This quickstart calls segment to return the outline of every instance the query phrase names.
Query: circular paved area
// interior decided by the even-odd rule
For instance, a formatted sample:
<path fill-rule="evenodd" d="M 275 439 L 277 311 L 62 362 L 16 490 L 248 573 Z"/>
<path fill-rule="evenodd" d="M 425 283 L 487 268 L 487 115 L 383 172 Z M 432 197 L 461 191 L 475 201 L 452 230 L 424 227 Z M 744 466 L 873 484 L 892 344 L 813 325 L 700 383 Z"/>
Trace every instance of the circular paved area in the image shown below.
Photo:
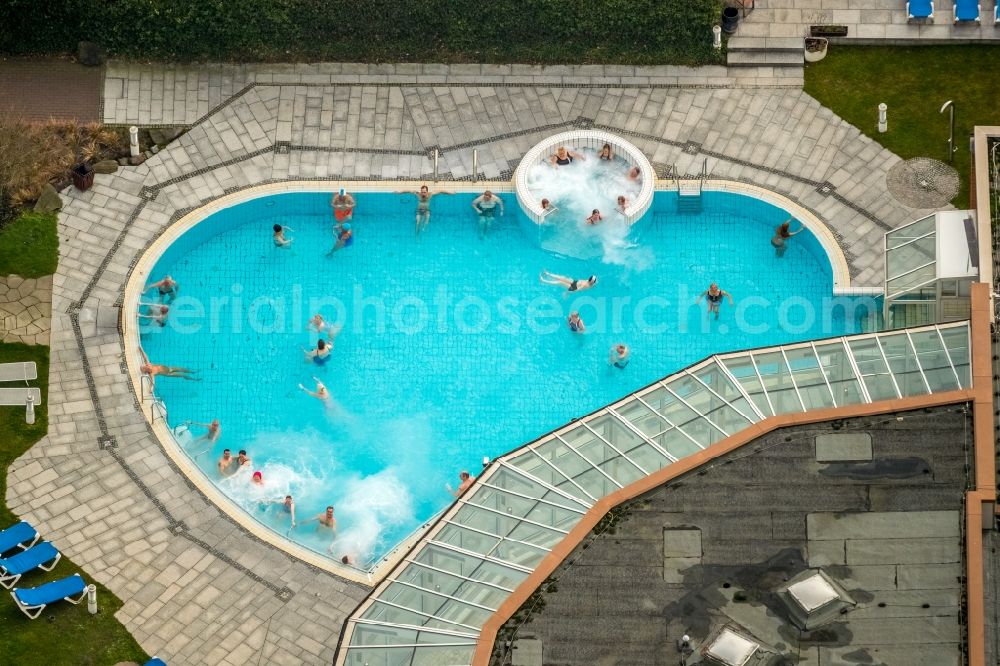
<path fill-rule="evenodd" d="M 116 329 L 97 326 L 97 308 L 118 305 L 125 281 L 139 253 L 182 213 L 229 192 L 257 183 L 287 180 L 421 179 L 431 173 L 430 153 L 439 148 L 443 179 L 470 179 L 473 149 L 479 149 L 480 178 L 507 179 L 525 150 L 545 136 L 569 128 L 600 128 L 625 135 L 650 157 L 660 174 L 675 163 L 681 173 L 699 174 L 706 159 L 713 177 L 751 182 L 793 197 L 825 222 L 844 248 L 856 286 L 880 287 L 882 234 L 927 212 L 897 205 L 884 187 L 886 171 L 900 160 L 795 88 L 688 87 L 670 83 L 517 83 L 487 76 L 449 78 L 446 74 L 394 84 L 383 76 L 316 79 L 291 72 L 276 81 L 257 81 L 201 118 L 189 132 L 141 166 L 99 176 L 90 192 L 67 191 L 60 221 L 60 264 L 53 283 L 49 435 L 11 466 L 7 494 L 11 509 L 28 519 L 93 576 L 125 600 L 119 617 L 147 651 L 161 656 L 171 664 L 330 664 L 343 620 L 368 589 L 311 568 L 248 535 L 201 497 L 171 464 L 140 412 L 125 371 L 122 341 Z"/>

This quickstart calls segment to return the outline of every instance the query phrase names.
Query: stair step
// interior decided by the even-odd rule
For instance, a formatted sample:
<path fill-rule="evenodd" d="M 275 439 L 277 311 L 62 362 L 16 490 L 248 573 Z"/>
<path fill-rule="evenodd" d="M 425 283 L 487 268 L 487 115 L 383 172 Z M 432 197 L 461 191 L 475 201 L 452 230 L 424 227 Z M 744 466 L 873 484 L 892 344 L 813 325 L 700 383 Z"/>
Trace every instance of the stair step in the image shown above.
<path fill-rule="evenodd" d="M 804 63 L 803 49 L 799 48 L 796 52 L 780 51 L 730 51 L 727 55 L 727 64 L 732 67 L 747 66 L 801 67 Z"/>
<path fill-rule="evenodd" d="M 727 44 L 727 51 L 765 50 L 771 52 L 792 52 L 801 51 L 804 47 L 804 40 L 800 37 L 747 37 L 737 36 L 730 39 Z"/>

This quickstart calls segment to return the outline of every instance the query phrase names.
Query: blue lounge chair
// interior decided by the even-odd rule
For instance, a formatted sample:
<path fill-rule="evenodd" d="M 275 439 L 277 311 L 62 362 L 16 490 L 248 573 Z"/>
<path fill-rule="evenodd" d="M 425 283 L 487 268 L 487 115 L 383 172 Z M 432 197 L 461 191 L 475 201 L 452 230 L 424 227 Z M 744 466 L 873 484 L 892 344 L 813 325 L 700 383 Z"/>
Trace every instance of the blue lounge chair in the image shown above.
<path fill-rule="evenodd" d="M 148 661 L 143 666 L 167 666 L 165 662 L 161 659 L 155 656 Z"/>
<path fill-rule="evenodd" d="M 934 5 L 933 0 L 911 0 L 906 3 L 906 9 L 908 20 L 928 20 L 933 21 L 934 13 Z"/>
<path fill-rule="evenodd" d="M 65 578 L 44 584 L 38 587 L 25 589 L 15 588 L 10 592 L 19 609 L 31 619 L 36 619 L 47 606 L 58 601 L 65 600 L 77 605 L 86 595 L 87 585 L 79 574 L 74 574 Z"/>
<path fill-rule="evenodd" d="M 955 0 L 954 5 L 954 19 L 955 23 L 962 22 L 968 22 L 973 21 L 977 23 L 981 22 L 980 15 L 980 6 L 977 0 Z"/>
<path fill-rule="evenodd" d="M 36 569 L 51 571 L 61 558 L 61 553 L 49 542 L 43 541 L 34 546 L 8 558 L 0 559 L 0 584 L 9 589 L 14 586 L 22 575 Z"/>
<path fill-rule="evenodd" d="M 23 550 L 32 546 L 39 540 L 40 536 L 34 528 L 28 522 L 22 521 L 1 531 L 0 532 L 0 555 L 16 548 Z"/>

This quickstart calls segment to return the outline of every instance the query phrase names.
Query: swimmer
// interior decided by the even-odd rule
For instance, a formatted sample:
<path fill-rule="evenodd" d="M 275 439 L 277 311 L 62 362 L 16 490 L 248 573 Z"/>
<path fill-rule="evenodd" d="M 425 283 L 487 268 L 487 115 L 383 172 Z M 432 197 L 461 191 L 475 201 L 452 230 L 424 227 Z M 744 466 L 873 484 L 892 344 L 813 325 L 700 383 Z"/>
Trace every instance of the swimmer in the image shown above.
<path fill-rule="evenodd" d="M 281 248 L 289 249 L 294 239 L 289 238 L 285 238 L 284 233 L 286 231 L 295 231 L 289 227 L 283 227 L 279 224 L 273 224 L 273 241 L 275 246 Z"/>
<path fill-rule="evenodd" d="M 504 216 L 504 201 L 498 196 L 493 194 L 490 190 L 486 190 L 482 195 L 473 200 L 471 205 L 479 217 L 479 237 L 483 238 L 490 227 L 494 216 L 496 207 L 499 206 L 500 216 Z"/>
<path fill-rule="evenodd" d="M 584 220 L 589 225 L 596 225 L 601 222 L 604 218 L 603 217 L 598 209 L 593 209 L 592 214 Z"/>
<path fill-rule="evenodd" d="M 343 248 L 353 245 L 354 240 L 353 235 L 352 225 L 346 221 L 334 227 L 334 234 L 336 238 L 335 244 L 327 254 L 329 256 Z"/>
<path fill-rule="evenodd" d="M 347 193 L 346 189 L 340 187 L 339 191 L 332 196 L 330 204 L 333 209 L 334 218 L 337 223 L 351 220 L 353 216 L 353 211 L 356 205 L 356 202 L 353 196 Z"/>
<path fill-rule="evenodd" d="M 619 195 L 617 198 L 617 206 L 616 211 L 624 215 L 626 212 L 628 204 L 626 197 L 623 195 Z"/>
<path fill-rule="evenodd" d="M 246 450 L 239 450 L 237 460 L 237 468 L 247 467 L 251 466 L 252 462 L 251 458 L 248 457 Z"/>
<path fill-rule="evenodd" d="M 149 313 L 137 313 L 137 317 L 141 320 L 147 318 L 150 322 L 155 323 L 162 327 L 166 325 L 169 312 L 169 307 L 166 305 L 143 303 L 138 305 L 147 307 L 150 309 Z"/>
<path fill-rule="evenodd" d="M 585 280 L 575 279 L 552 273 L 548 271 L 544 271 L 539 275 L 541 283 L 548 284 L 565 286 L 567 290 L 564 297 L 571 292 L 583 291 L 591 288 L 597 283 L 597 277 L 592 275 Z"/>
<path fill-rule="evenodd" d="M 457 488 L 453 489 L 449 483 L 445 486 L 449 493 L 456 497 L 459 497 L 474 484 L 474 479 L 468 471 L 461 471 L 459 475 L 460 483 Z"/>
<path fill-rule="evenodd" d="M 207 432 L 198 439 L 198 441 L 209 442 L 213 443 L 217 441 L 221 434 L 221 426 L 218 419 L 214 419 L 209 423 L 200 423 L 189 421 L 186 424 L 206 428 Z"/>
<path fill-rule="evenodd" d="M 346 554 L 344 555 L 343 555 L 341 559 L 341 563 L 347 565 L 351 565 L 355 564 L 353 559 L 350 555 Z"/>
<path fill-rule="evenodd" d="M 159 298 L 161 302 L 170 302 L 176 298 L 179 288 L 178 283 L 172 279 L 171 275 L 166 275 L 162 280 L 149 284 L 142 292 L 144 293 L 155 288 L 158 290 Z"/>
<path fill-rule="evenodd" d="M 231 475 L 234 471 L 233 466 L 237 461 L 233 458 L 232 458 L 230 449 L 224 449 L 221 457 L 217 463 L 217 467 L 220 475 L 224 477 Z"/>
<path fill-rule="evenodd" d="M 199 371 L 185 368 L 151 363 L 147 355 L 141 346 L 139 350 L 141 354 L 143 362 L 139 369 L 141 373 L 149 377 L 152 388 L 155 388 L 155 376 L 174 377 L 192 381 L 200 381 L 200 378 L 191 376 Z"/>
<path fill-rule="evenodd" d="M 323 401 L 327 405 L 331 399 L 329 392 L 323 383 L 318 378 L 313 377 L 316 383 L 316 391 L 311 391 L 305 388 L 303 384 L 298 385 L 300 389 L 311 396 Z"/>
<path fill-rule="evenodd" d="M 581 154 L 571 150 L 567 150 L 565 147 L 561 146 L 557 148 L 556 153 L 550 156 L 550 161 L 553 166 L 565 166 L 571 164 L 575 159 L 579 159 L 584 162 L 586 158 Z"/>
<path fill-rule="evenodd" d="M 288 514 L 290 518 L 290 528 L 294 528 L 296 525 L 295 512 L 295 504 L 291 495 L 286 495 L 283 500 L 271 500 L 266 504 L 280 504 L 280 509 L 278 510 L 282 513 Z"/>
<path fill-rule="evenodd" d="M 334 506 L 327 506 L 325 512 L 317 515 L 301 524 L 305 525 L 310 522 L 318 522 L 317 531 L 324 528 L 335 533 L 337 528 L 337 523 L 334 514 Z"/>
<path fill-rule="evenodd" d="M 573 333 L 585 333 L 585 325 L 577 311 L 572 311 L 567 319 L 568 326 Z"/>
<path fill-rule="evenodd" d="M 627 178 L 632 181 L 637 181 L 641 180 L 641 172 L 640 167 L 634 166 L 628 170 L 627 174 Z"/>
<path fill-rule="evenodd" d="M 263 476 L 261 471 L 255 471 L 252 476 L 251 481 L 254 485 L 263 486 L 264 484 Z"/>
<path fill-rule="evenodd" d="M 609 354 L 608 364 L 620 369 L 624 369 L 628 364 L 630 360 L 630 349 L 624 344 L 620 343 L 613 346 L 610 351 Z"/>
<path fill-rule="evenodd" d="M 341 328 L 327 322 L 320 313 L 316 313 L 307 323 L 307 327 L 316 331 L 321 334 L 325 331 L 335 336 Z"/>
<path fill-rule="evenodd" d="M 331 357 L 330 353 L 333 347 L 333 340 L 328 341 L 321 338 L 317 342 L 317 347 L 312 350 L 308 350 L 302 349 L 306 362 L 312 361 L 316 366 L 324 367 Z"/>
<path fill-rule="evenodd" d="M 614 158 L 612 147 L 609 143 L 605 143 L 598 154 L 598 159 L 605 161 L 612 161 Z"/>
<path fill-rule="evenodd" d="M 734 302 L 732 296 L 727 292 L 719 288 L 717 284 L 713 282 L 708 289 L 699 296 L 695 303 L 700 303 L 702 298 L 706 297 L 708 305 L 708 313 L 714 312 L 716 320 L 719 316 L 719 309 L 723 297 L 727 297 L 731 306 Z"/>
<path fill-rule="evenodd" d="M 422 231 L 428 226 L 430 218 L 430 202 L 433 196 L 440 194 L 450 195 L 454 192 L 443 191 L 431 193 L 427 185 L 422 185 L 418 191 L 397 191 L 398 194 L 413 194 L 417 197 L 416 220 L 416 235 L 419 236 Z"/>
<path fill-rule="evenodd" d="M 775 233 L 771 240 L 771 244 L 775 249 L 777 257 L 782 257 L 786 249 L 786 240 L 804 230 L 804 226 L 800 224 L 800 228 L 794 232 L 790 230 L 790 224 L 794 218 L 789 218 L 775 229 Z"/>

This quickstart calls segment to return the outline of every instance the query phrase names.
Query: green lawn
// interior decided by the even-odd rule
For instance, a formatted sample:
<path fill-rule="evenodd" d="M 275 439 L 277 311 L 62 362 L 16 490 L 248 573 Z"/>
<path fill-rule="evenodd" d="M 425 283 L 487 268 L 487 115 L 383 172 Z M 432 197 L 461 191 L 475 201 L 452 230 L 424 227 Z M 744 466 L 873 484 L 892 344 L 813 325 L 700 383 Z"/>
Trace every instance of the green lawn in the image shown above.
<path fill-rule="evenodd" d="M 923 156 L 947 161 L 947 141 L 949 133 L 948 114 L 939 111 L 947 100 L 955 101 L 955 144 L 958 149 L 954 156 L 954 163 L 962 182 L 961 190 L 952 203 L 959 208 L 966 208 L 969 202 L 970 136 L 975 125 L 1000 125 L 1000 45 L 919 46 L 915 47 L 830 45 L 827 57 L 819 63 L 807 65 L 805 73 L 805 91 L 830 109 L 893 152 L 904 158 Z M 877 132 L 877 105 L 882 102 L 888 104 L 888 132 Z"/>
<path fill-rule="evenodd" d="M 0 233 L 0 275 L 15 274 L 25 278 L 35 278 L 55 273 L 58 253 L 58 240 L 56 226 L 56 214 L 25 211 Z"/>

